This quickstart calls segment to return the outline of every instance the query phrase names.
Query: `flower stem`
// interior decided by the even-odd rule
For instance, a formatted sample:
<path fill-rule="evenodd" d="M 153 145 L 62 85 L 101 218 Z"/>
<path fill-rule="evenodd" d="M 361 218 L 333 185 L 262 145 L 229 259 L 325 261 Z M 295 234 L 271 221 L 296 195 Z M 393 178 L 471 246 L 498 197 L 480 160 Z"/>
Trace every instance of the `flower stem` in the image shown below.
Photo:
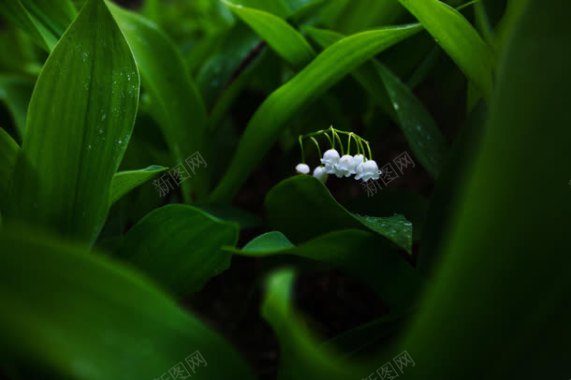
<path fill-rule="evenodd" d="M 323 157 L 318 141 L 312 136 L 310 138 L 314 143 L 316 147 L 320 158 Z"/>
<path fill-rule="evenodd" d="M 303 142 L 303 137 L 301 134 L 298 138 L 298 141 L 300 145 L 301 155 L 301 163 L 305 163 L 305 156 Z"/>
<path fill-rule="evenodd" d="M 355 135 L 354 134 L 352 131 L 348 136 L 347 149 L 347 154 L 350 155 L 351 147 L 351 141 Z M 355 138 L 355 143 L 358 148 L 356 137 Z"/>

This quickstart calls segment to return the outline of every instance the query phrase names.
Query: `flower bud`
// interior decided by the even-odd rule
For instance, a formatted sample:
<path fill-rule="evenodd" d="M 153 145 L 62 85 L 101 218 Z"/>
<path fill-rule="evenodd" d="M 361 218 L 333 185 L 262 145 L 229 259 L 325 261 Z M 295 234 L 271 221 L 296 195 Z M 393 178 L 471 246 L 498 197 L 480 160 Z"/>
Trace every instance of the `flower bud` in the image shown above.
<path fill-rule="evenodd" d="M 313 172 L 313 176 L 323 183 L 324 183 L 327 181 L 328 175 L 324 166 L 319 166 L 315 168 Z"/>
<path fill-rule="evenodd" d="M 302 174 L 308 174 L 310 171 L 310 169 L 308 165 L 304 163 L 301 163 L 297 165 L 296 168 L 297 173 Z"/>

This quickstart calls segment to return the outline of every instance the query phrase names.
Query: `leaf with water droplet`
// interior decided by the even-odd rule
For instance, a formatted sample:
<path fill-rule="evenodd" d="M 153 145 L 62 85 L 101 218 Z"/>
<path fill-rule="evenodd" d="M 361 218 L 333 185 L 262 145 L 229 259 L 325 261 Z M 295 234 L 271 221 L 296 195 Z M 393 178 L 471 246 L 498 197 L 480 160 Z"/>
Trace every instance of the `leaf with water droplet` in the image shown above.
<path fill-rule="evenodd" d="M 88 0 L 81 12 L 62 37 L 46 62 L 38 79 L 30 102 L 26 130 L 14 180 L 13 205 L 7 217 L 39 225 L 71 239 L 92 243 L 97 236 L 107 214 L 110 184 L 126 149 L 125 144 L 118 148 L 112 144 L 120 137 L 131 134 L 138 104 L 138 93 L 126 95 L 127 83 L 123 76 L 128 73 L 138 80 L 138 72 L 130 49 L 107 7 L 106 3 L 100 0 Z M 37 210 L 30 206 L 30 199 L 36 200 L 40 206 Z M 105 57 L 100 59 L 82 60 L 86 57 Z M 111 113 L 114 108 L 121 109 L 121 113 Z M 102 113 L 110 116 L 101 121 Z M 103 41 L 109 41 L 108 46 L 104 48 Z M 86 218 L 80 217 L 84 211 Z"/>

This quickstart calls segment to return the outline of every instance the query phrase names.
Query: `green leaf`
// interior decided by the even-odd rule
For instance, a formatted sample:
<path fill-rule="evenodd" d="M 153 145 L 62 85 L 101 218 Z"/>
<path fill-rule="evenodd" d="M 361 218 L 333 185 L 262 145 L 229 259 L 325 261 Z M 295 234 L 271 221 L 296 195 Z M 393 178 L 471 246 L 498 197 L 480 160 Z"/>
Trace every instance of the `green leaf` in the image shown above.
<path fill-rule="evenodd" d="M 253 239 L 242 248 L 242 252 L 263 252 L 279 250 L 293 248 L 294 246 L 284 234 L 278 231 L 272 231 L 261 235 Z"/>
<path fill-rule="evenodd" d="M 412 224 L 400 215 L 385 217 L 362 216 L 351 213 L 338 203 L 323 184 L 311 176 L 295 176 L 281 182 L 273 188 L 268 194 L 265 201 L 270 225 L 277 230 L 282 231 L 295 242 L 300 242 L 330 231 L 351 228 L 363 229 L 375 232 L 410 253 L 412 244 Z"/>
<path fill-rule="evenodd" d="M 151 100 L 151 113 L 160 126 L 175 164 L 183 163 L 186 158 L 200 149 L 203 143 L 206 121 L 206 111 L 202 98 L 181 57 L 176 48 L 166 35 L 153 24 L 137 14 L 126 11 L 114 5 L 109 6 L 131 48 L 142 77 L 144 87 L 150 96 Z M 184 188 L 189 183 L 193 183 L 196 191 L 203 192 L 205 184 L 200 182 L 202 176 L 198 173 L 183 184 Z M 182 192 L 186 199 L 190 200 L 189 190 Z"/>
<path fill-rule="evenodd" d="M 238 227 L 235 223 L 224 222 L 194 207 L 183 205 L 168 205 L 151 212 L 135 225 L 127 234 L 117 251 L 118 255 L 125 259 L 174 292 L 182 295 L 199 290 L 207 280 L 228 268 L 230 264 L 231 254 L 226 251 L 221 250 L 221 246 L 235 246 L 238 236 Z"/>
<path fill-rule="evenodd" d="M 399 0 L 401 4 L 413 14 L 455 62 L 464 73 L 479 89 L 488 99 L 492 93 L 494 60 L 492 49 L 484 42 L 478 33 L 472 26 L 458 11 L 439 0 Z"/>
<path fill-rule="evenodd" d="M 94 241 L 105 219 L 109 204 L 109 187 L 126 149 L 132 131 L 138 103 L 139 87 L 139 75 L 128 45 L 103 1 L 89 0 L 78 17 L 63 36 L 45 64 L 36 84 L 29 107 L 27 125 L 21 152 L 18 159 L 15 178 L 13 216 L 56 231 L 65 237 L 90 242 Z"/>
<path fill-rule="evenodd" d="M 436 123 L 430 114 L 408 87 L 385 66 L 377 62 L 375 65 L 378 75 L 380 75 L 391 100 L 393 107 L 398 118 L 401 129 L 405 135 L 408 143 L 415 156 L 433 177 L 437 177 L 446 155 L 447 149 L 445 138 L 437 127 Z"/>
<path fill-rule="evenodd" d="M 8 200 L 9 191 L 9 187 L 12 181 L 12 176 L 18 153 L 20 149 L 18 145 L 4 129 L 0 128 L 0 211 L 3 211 Z"/>
<path fill-rule="evenodd" d="M 291 80 L 272 93 L 258 109 L 250 121 L 239 144 L 235 155 L 226 173 L 211 196 L 212 201 L 228 201 L 248 177 L 255 166 L 264 156 L 283 130 L 292 116 L 309 105 L 332 86 L 363 63 L 380 52 L 421 30 L 419 25 L 404 26 L 388 28 L 356 34 L 342 40 L 328 48 Z"/>
<path fill-rule="evenodd" d="M 569 353 L 571 308 L 567 307 L 571 285 L 568 235 L 571 228 L 571 198 L 569 149 L 571 117 L 569 110 L 571 78 L 568 74 L 571 63 L 571 50 L 568 43 L 571 27 L 567 19 L 571 9 L 571 3 L 561 0 L 551 1 L 529 0 L 510 38 L 500 62 L 497 85 L 490 108 L 490 115 L 483 138 L 451 224 L 432 286 L 428 290 L 417 320 L 401 343 L 414 357 L 417 366 L 406 375 L 411 379 L 449 378 L 488 379 L 523 378 L 565 378 L 569 376 Z M 541 180 L 532 173 L 540 173 Z"/>
<path fill-rule="evenodd" d="M 254 257 L 263 257 L 283 255 L 293 255 L 320 262 L 326 263 L 357 278 L 377 292 L 389 308 L 392 314 L 397 315 L 405 311 L 410 310 L 421 287 L 421 280 L 419 275 L 404 259 L 399 256 L 394 248 L 372 233 L 358 230 L 343 230 L 324 234 L 297 246 L 293 246 L 285 236 L 278 232 L 273 232 L 257 237 L 240 250 L 233 250 L 242 255 Z"/>
<path fill-rule="evenodd" d="M 112 180 L 110 192 L 110 205 L 114 204 L 118 200 L 133 189 L 153 178 L 157 174 L 163 172 L 169 168 L 167 168 L 162 166 L 152 165 L 142 169 L 118 172 L 115 174 Z"/>
<path fill-rule="evenodd" d="M 198 349 L 208 365 L 196 367 L 196 378 L 214 380 L 227 378 L 254 379 L 249 368 L 233 348 L 222 338 L 194 316 L 183 310 L 169 297 L 139 273 L 101 255 L 54 241 L 31 231 L 8 232 L 5 228 L 0 234 L 0 339 L 4 352 L 10 353 L 10 361 L 23 369 L 40 366 L 46 366 L 59 374 L 56 378 L 73 378 L 91 380 L 159 378 Z"/>
<path fill-rule="evenodd" d="M 360 374 L 367 372 L 362 368 L 345 360 L 337 353 L 329 349 L 320 346 L 318 341 L 310 332 L 303 321 L 294 308 L 292 298 L 294 274 L 292 270 L 286 269 L 271 274 L 267 279 L 266 288 L 266 295 L 262 307 L 262 314 L 275 331 L 280 344 L 280 365 L 278 375 L 278 380 L 297 380 L 302 378 L 340 380 L 360 378 Z"/>
<path fill-rule="evenodd" d="M 293 67 L 300 68 L 304 66 L 315 57 L 315 53 L 305 38 L 284 20 L 270 13 L 254 9 L 236 5 L 229 2 L 224 2 L 230 9 L 247 24 L 281 56 Z"/>

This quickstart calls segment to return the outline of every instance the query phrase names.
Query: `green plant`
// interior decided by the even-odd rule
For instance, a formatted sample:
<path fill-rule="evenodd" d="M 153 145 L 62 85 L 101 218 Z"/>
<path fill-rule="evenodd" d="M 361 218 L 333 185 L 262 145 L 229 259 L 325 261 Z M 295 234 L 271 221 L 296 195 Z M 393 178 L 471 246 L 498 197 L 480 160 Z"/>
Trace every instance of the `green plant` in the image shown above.
<path fill-rule="evenodd" d="M 5 0 L 0 8 L 0 328 L 1 374 L 10 379 L 97 379 L 182 378 L 377 379 L 390 378 L 391 370 L 408 379 L 455 379 L 570 378 L 569 290 L 571 286 L 566 239 L 571 223 L 570 74 L 571 3 L 561 0 L 450 1 L 428 0 L 219 0 L 127 2 L 133 10 L 102 0 Z M 327 332 L 328 310 L 316 313 L 301 296 L 318 288 L 305 277 L 325 273 L 326 282 L 339 277 L 355 286 L 359 295 L 346 297 L 332 309 L 345 312 L 335 322 L 342 327 Z M 394 165 L 411 183 L 388 184 Z M 253 359 L 261 354 L 275 357 L 269 372 Z M 273 343 L 273 348 L 248 347 L 248 339 Z M 328 174 L 355 176 L 356 181 L 325 180 Z M 380 175 L 384 189 L 369 188 Z"/>

